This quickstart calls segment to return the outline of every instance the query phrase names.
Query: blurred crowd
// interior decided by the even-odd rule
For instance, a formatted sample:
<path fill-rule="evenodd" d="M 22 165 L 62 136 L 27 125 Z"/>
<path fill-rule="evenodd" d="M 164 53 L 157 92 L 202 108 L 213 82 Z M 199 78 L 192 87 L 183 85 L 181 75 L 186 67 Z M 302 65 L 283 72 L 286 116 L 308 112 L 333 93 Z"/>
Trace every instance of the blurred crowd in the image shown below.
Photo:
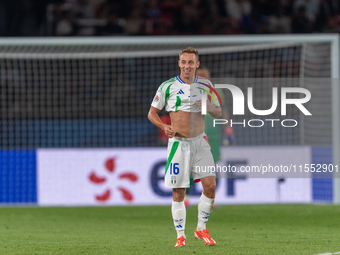
<path fill-rule="evenodd" d="M 218 34 L 273 34 L 296 33 L 331 32 L 340 32 L 340 0 L 334 0 L 69 0 L 59 1 L 27 0 L 20 0 L 16 1 L 0 1 L 0 36 L 50 35 L 57 36 L 101 36 L 124 35 L 186 35 L 195 34 L 199 35 Z"/>

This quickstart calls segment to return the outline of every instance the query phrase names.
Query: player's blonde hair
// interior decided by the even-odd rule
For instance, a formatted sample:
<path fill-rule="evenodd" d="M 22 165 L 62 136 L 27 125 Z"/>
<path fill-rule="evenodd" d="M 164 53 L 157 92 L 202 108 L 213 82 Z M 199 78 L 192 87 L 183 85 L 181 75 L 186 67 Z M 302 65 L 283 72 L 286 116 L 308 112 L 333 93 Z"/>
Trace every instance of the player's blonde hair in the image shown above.
<path fill-rule="evenodd" d="M 179 59 L 180 57 L 183 53 L 186 53 L 195 54 L 196 56 L 197 61 L 199 61 L 199 56 L 198 51 L 194 48 L 190 46 L 182 50 L 181 51 L 179 54 Z"/>

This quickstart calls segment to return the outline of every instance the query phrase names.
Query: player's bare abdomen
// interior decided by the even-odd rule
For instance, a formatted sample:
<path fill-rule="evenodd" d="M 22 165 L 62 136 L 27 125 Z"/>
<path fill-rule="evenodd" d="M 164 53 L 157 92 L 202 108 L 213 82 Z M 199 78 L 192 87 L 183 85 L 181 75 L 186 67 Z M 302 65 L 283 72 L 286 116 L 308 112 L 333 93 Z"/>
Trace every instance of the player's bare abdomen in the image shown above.
<path fill-rule="evenodd" d="M 175 136 L 187 138 L 193 138 L 203 133 L 205 129 L 204 116 L 200 113 L 202 112 L 194 113 L 186 112 L 182 111 L 178 111 L 176 112 L 170 112 L 171 124 L 172 127 L 176 130 L 176 134 Z"/>

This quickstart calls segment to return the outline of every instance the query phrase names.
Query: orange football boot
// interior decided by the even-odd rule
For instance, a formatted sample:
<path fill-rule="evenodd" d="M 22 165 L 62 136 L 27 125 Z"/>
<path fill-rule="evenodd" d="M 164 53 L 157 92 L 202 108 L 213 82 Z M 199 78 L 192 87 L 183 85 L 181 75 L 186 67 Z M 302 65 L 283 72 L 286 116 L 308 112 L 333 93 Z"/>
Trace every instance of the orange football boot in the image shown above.
<path fill-rule="evenodd" d="M 186 246 L 186 238 L 185 240 L 184 236 L 182 236 L 176 239 L 173 240 L 177 240 L 177 242 L 175 246 L 176 247 L 181 247 Z"/>
<path fill-rule="evenodd" d="M 206 229 L 204 229 L 201 231 L 197 231 L 197 228 L 195 231 L 195 238 L 196 238 L 205 242 L 205 244 L 210 245 L 216 245 L 216 244 L 215 240 L 212 239 L 209 234 L 210 231 Z"/>

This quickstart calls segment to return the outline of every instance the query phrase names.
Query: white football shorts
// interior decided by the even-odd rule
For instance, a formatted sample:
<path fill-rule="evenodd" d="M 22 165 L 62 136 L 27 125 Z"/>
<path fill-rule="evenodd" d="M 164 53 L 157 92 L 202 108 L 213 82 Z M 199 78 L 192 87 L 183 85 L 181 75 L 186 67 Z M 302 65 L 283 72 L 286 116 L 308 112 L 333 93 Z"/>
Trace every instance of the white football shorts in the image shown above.
<path fill-rule="evenodd" d="M 195 183 L 196 182 L 205 177 L 216 177 L 216 173 L 210 169 L 215 166 L 209 143 L 205 133 L 202 134 L 194 138 L 184 138 L 174 137 L 169 139 L 168 146 L 168 158 L 165 170 L 165 186 L 172 188 L 186 188 L 190 187 L 190 173 L 193 177 Z"/>

